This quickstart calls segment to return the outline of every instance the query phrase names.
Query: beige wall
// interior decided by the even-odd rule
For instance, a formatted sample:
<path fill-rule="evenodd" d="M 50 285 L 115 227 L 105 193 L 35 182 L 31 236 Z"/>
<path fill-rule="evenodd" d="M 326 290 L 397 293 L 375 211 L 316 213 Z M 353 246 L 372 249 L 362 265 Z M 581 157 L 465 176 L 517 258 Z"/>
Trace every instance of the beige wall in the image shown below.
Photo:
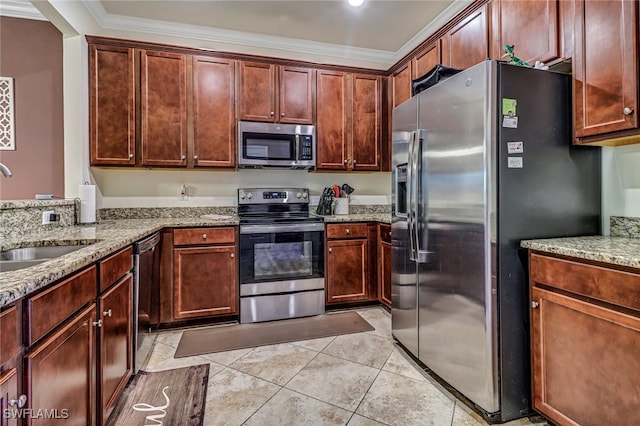
<path fill-rule="evenodd" d="M 63 107 L 63 46 L 61 34 L 50 22 L 4 17 L 0 17 L 0 76 L 14 77 L 14 102 L 16 151 L 0 151 L 0 161 L 9 167 L 13 173 L 13 178 L 0 178 L 0 200 L 20 199 L 33 199 L 36 193 L 47 193 L 59 197 L 64 197 L 64 156 Z"/>

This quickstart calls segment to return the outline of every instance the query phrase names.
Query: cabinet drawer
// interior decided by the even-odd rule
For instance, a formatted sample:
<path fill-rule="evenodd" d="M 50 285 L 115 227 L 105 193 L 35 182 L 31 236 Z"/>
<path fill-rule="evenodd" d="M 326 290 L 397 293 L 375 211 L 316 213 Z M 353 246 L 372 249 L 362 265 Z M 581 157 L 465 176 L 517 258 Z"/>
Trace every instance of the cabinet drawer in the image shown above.
<path fill-rule="evenodd" d="M 379 232 L 380 240 L 386 243 L 391 243 L 391 226 L 387 224 L 381 224 L 383 223 L 379 224 Z"/>
<path fill-rule="evenodd" d="M 594 299 L 640 311 L 640 275 L 582 263 L 575 261 L 553 258 L 534 253 L 530 254 L 530 275 L 534 285 L 538 283 L 577 294 L 589 297 Z"/>
<path fill-rule="evenodd" d="M 367 230 L 367 223 L 350 223 L 348 224 L 331 224 L 327 225 L 327 230 L 326 234 L 328 239 L 362 238 L 367 238 L 368 235 Z"/>
<path fill-rule="evenodd" d="M 133 269 L 133 248 L 130 246 L 106 258 L 99 263 L 100 273 L 100 293 L 106 289 L 120 278 Z"/>
<path fill-rule="evenodd" d="M 201 228 L 179 229 L 174 229 L 174 245 L 200 245 L 224 243 L 235 243 L 235 227 L 221 227 L 219 228 Z"/>
<path fill-rule="evenodd" d="M 27 345 L 31 345 L 86 304 L 93 301 L 96 297 L 96 267 L 92 266 L 87 270 L 68 278 L 41 293 L 28 299 L 27 304 L 28 325 L 27 329 Z"/>
<path fill-rule="evenodd" d="M 2 365 L 19 352 L 19 347 L 20 345 L 18 331 L 19 329 L 18 314 L 16 306 L 13 306 L 0 313 L 0 365 Z"/>

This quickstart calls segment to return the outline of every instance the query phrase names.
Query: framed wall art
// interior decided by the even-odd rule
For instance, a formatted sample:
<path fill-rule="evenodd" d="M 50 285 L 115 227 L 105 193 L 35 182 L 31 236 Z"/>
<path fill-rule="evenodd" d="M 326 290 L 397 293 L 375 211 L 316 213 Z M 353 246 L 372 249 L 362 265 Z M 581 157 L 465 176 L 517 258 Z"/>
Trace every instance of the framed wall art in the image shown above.
<path fill-rule="evenodd" d="M 14 101 L 14 89 L 13 91 L 14 82 L 12 77 L 0 77 L 0 150 L 15 150 L 15 124 Z"/>

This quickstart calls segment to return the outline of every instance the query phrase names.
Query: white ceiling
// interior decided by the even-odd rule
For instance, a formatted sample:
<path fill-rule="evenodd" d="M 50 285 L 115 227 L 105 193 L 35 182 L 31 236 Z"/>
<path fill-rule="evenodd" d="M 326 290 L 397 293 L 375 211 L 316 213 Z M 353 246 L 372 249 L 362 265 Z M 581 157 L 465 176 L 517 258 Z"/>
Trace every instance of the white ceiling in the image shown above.
<path fill-rule="evenodd" d="M 376 62 L 383 68 L 391 66 L 465 7 L 473 0 L 366 0 L 362 6 L 355 8 L 348 5 L 346 0 L 244 1 L 176 1 L 170 0 L 152 1 L 126 0 L 0 0 L 0 15 L 27 17 L 29 8 L 36 18 L 40 10 L 56 9 L 63 17 L 71 3 L 83 6 L 99 26 L 113 36 L 113 31 L 119 30 L 149 35 L 153 34 L 240 45 L 244 46 L 243 53 L 252 53 L 246 47 L 262 48 L 339 57 L 347 60 Z"/>

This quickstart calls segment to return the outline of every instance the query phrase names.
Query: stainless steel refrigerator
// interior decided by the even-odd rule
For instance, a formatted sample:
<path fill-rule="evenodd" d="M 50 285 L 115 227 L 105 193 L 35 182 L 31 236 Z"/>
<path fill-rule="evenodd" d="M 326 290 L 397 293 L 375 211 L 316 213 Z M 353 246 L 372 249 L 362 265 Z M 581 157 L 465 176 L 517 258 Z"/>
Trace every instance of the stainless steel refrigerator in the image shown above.
<path fill-rule="evenodd" d="M 522 239 L 600 234 L 600 153 L 598 148 L 572 146 L 571 85 L 570 76 L 552 72 L 518 67 L 494 61 L 485 61 L 454 76 L 413 97 L 393 110 L 392 235 L 392 328 L 395 339 L 438 377 L 453 387 L 491 421 L 506 421 L 530 414 L 530 390 L 529 313 L 526 252 L 518 247 Z"/>

